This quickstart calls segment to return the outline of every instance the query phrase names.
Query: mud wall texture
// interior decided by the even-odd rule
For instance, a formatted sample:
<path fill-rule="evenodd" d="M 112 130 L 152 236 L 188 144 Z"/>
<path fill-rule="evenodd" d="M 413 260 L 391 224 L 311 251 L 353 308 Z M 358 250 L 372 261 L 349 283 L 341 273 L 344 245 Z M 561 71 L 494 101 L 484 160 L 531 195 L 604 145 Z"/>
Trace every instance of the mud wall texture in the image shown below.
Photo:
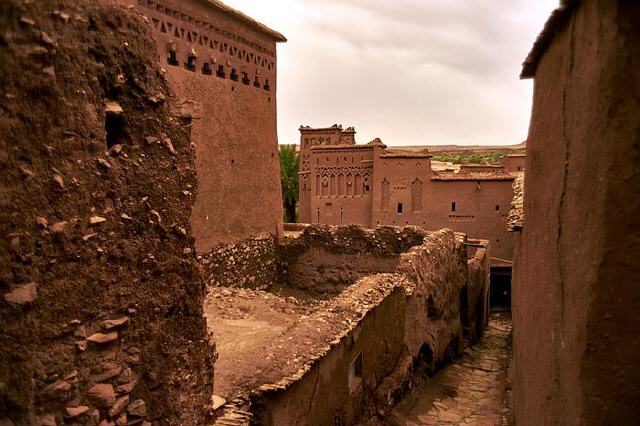
<path fill-rule="evenodd" d="M 324 352 L 294 375 L 271 385 L 262 386 L 252 393 L 252 407 L 257 425 L 296 425 L 357 424 L 362 416 L 383 416 L 393 406 L 410 386 L 415 369 L 423 369 L 430 373 L 460 352 L 463 333 L 461 317 L 463 312 L 461 292 L 468 289 L 467 258 L 465 236 L 446 230 L 421 234 L 410 250 L 403 246 L 407 238 L 399 236 L 416 228 L 378 228 L 377 232 L 389 233 L 395 230 L 396 238 L 388 238 L 384 252 L 402 251 L 395 274 L 375 274 L 359 279 L 328 302 L 327 309 L 314 315 L 322 318 L 355 309 L 362 314 L 358 320 L 348 319 L 348 331 L 339 335 Z M 360 244 L 360 251 L 365 244 L 372 244 L 373 231 L 355 227 L 327 227 L 309 226 L 305 232 L 315 232 L 328 246 L 337 239 L 349 237 Z M 482 276 L 488 276 L 489 265 L 486 253 L 479 250 L 475 255 L 479 269 L 484 268 Z M 362 363 L 358 373 L 361 381 L 353 381 L 353 367 L 362 353 Z M 377 301 L 361 308 L 357 305 L 372 298 Z M 354 238 L 354 233 L 363 233 L 369 238 Z M 353 252 L 359 249 L 342 245 Z M 379 242 L 377 246 L 379 251 L 385 244 Z M 393 242 L 402 242 L 396 247 Z"/>
<path fill-rule="evenodd" d="M 292 287 L 324 294 L 336 294 L 360 278 L 377 273 L 395 272 L 401 253 L 413 246 L 421 243 L 426 233 L 414 227 L 399 228 L 387 227 L 380 227 L 373 230 L 368 230 L 358 226 L 331 226 L 313 225 L 305 228 L 302 234 L 296 238 L 287 238 L 283 240 L 280 249 L 280 254 L 282 269 L 281 281 Z"/>
<path fill-rule="evenodd" d="M 204 1 L 188 0 L 128 1 L 147 17 L 160 53 L 160 64 L 165 69 L 172 87 L 179 98 L 194 102 L 197 117 L 192 128 L 192 139 L 196 154 L 196 168 L 199 186 L 191 218 L 198 253 L 205 254 L 221 243 L 231 243 L 262 234 L 278 235 L 282 233 L 282 208 L 276 126 L 276 51 L 274 39 L 249 27 Z M 175 63 L 171 58 L 171 49 L 175 49 Z"/>
<path fill-rule="evenodd" d="M 252 395 L 256 424 L 267 425 L 303 425 L 356 424 L 366 409 L 375 413 L 372 396 L 383 378 L 391 374 L 403 350 L 404 318 L 405 298 L 398 277 L 390 280 L 389 274 L 366 278 L 356 283 L 331 304 L 340 310 L 341 298 L 349 306 L 354 293 L 361 293 L 362 300 L 369 294 L 375 294 L 384 287 L 389 289 L 377 304 L 366 311 L 361 319 L 352 325 L 351 329 L 337 340 L 326 354 L 310 365 L 302 377 L 292 382 L 288 388 L 264 387 Z"/>
<path fill-rule="evenodd" d="M 462 323 L 465 335 L 469 337 L 472 342 L 478 342 L 488 321 L 489 307 L 488 299 L 490 284 L 490 265 L 489 242 L 485 240 L 469 240 L 469 243 L 480 245 L 471 254 L 468 248 L 467 253 L 469 258 L 467 264 L 468 273 L 467 300 L 467 308 L 462 317 Z"/>
<path fill-rule="evenodd" d="M 640 165 L 640 5 L 631 1 L 584 0 L 578 4 L 567 23 L 559 29 L 537 65 L 526 169 L 524 210 L 526 219 L 515 266 L 513 297 L 514 343 L 514 389 L 516 422 L 520 425 L 563 424 L 568 425 L 637 424 L 640 401 L 640 323 L 637 319 L 637 309 L 640 305 L 639 262 Z"/>
<path fill-rule="evenodd" d="M 155 424 L 202 424 L 212 388 L 212 354 L 202 313 L 203 285 L 195 258 L 189 220 L 193 200 L 183 192 L 196 193 L 197 186 L 188 134 L 173 117 L 169 109 L 170 91 L 157 64 L 156 48 L 143 22 L 121 9 L 84 0 L 37 2 L 9 0 L 0 3 L 1 94 L 0 99 L 0 188 L 0 402 L 0 423 L 12 425 L 98 424 L 101 420 L 129 424 L 151 421 Z"/>
<path fill-rule="evenodd" d="M 415 359 L 428 353 L 430 359 L 423 359 L 428 363 L 431 371 L 462 350 L 461 291 L 467 286 L 467 258 L 463 235 L 446 230 L 431 233 L 426 237 L 423 244 L 402 255 L 398 271 L 407 276 L 412 285 L 407 287 L 406 329 L 412 332 L 405 335 L 405 343 L 409 354 Z"/>

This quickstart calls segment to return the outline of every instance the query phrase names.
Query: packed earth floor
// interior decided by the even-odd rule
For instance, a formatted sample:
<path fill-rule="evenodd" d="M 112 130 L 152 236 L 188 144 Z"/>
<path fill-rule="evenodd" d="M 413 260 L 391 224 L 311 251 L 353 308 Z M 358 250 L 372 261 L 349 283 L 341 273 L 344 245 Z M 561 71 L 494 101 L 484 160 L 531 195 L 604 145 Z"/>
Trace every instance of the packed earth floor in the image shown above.
<path fill-rule="evenodd" d="M 510 424 L 511 412 L 509 408 L 511 393 L 508 378 L 508 370 L 510 366 L 511 342 L 511 318 L 507 313 L 493 313 L 490 318 L 489 324 L 481 340 L 477 345 L 467 348 L 462 357 L 440 370 L 431 378 L 418 383 L 385 420 L 384 424 L 393 426 L 444 425 L 506 426 Z"/>

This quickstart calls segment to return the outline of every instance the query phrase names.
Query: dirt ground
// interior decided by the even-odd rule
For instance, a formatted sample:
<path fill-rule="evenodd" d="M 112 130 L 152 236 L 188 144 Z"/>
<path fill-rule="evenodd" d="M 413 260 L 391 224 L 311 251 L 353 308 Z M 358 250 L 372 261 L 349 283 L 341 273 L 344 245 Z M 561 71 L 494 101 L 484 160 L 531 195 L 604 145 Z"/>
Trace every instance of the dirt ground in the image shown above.
<path fill-rule="evenodd" d="M 311 355 L 314 348 L 325 343 L 324 334 L 307 334 L 302 339 L 292 336 L 292 329 L 312 313 L 322 307 L 325 302 L 297 299 L 292 296 L 279 296 L 265 291 L 231 288 L 213 288 L 206 299 L 204 311 L 208 325 L 213 334 L 219 356 L 216 362 L 216 374 L 214 386 L 215 394 L 230 399 L 263 384 L 273 382 L 295 371 L 303 365 L 302 361 Z"/>

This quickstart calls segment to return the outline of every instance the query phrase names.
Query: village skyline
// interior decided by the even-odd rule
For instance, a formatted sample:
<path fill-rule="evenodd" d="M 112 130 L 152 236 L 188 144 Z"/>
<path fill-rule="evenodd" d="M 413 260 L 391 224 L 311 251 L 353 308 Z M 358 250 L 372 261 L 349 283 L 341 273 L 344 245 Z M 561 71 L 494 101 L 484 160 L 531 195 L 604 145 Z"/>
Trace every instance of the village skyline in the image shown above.
<path fill-rule="evenodd" d="M 527 0 L 488 2 L 477 1 L 405 0 L 398 2 L 351 0 L 278 0 L 271 2 L 257 2 L 253 0 L 229 0 L 228 5 L 242 11 L 283 34 L 288 40 L 278 51 L 278 139 L 280 144 L 299 144 L 298 126 L 324 127 L 342 123 L 356 126 L 358 143 L 366 143 L 378 137 L 389 146 L 442 145 L 514 145 L 525 141 L 531 109 L 532 81 L 518 79 L 521 63 L 550 13 L 558 5 L 556 0 L 531 1 Z"/>

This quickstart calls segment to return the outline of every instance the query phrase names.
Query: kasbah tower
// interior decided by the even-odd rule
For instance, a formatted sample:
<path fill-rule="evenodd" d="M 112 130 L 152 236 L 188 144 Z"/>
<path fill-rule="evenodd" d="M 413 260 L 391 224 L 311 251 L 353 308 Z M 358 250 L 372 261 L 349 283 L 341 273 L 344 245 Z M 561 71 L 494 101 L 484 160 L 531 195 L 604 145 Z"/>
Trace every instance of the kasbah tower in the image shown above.
<path fill-rule="evenodd" d="M 149 20 L 160 57 L 160 62 L 178 99 L 183 100 L 182 113 L 193 118 L 191 137 L 195 150 L 198 190 L 191 218 L 197 253 L 206 253 L 219 244 L 227 244 L 257 235 L 282 235 L 282 212 L 276 122 L 276 43 L 285 42 L 284 36 L 221 2 L 210 0 L 119 0 L 131 4 Z"/>

